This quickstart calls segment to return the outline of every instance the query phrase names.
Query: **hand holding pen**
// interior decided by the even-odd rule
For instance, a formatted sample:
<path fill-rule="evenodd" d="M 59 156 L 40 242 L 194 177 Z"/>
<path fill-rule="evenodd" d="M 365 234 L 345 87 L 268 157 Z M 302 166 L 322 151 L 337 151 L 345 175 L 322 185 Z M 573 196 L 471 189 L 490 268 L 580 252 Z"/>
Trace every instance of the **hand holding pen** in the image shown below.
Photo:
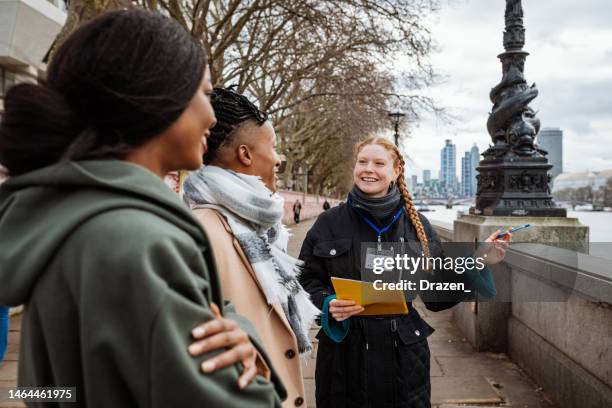
<path fill-rule="evenodd" d="M 502 227 L 492 234 L 485 240 L 485 244 L 481 246 L 477 253 L 477 257 L 483 257 L 485 265 L 494 265 L 504 260 L 506 249 L 507 249 L 512 238 L 512 229 L 502 232 Z"/>
<path fill-rule="evenodd" d="M 498 239 L 502 238 L 509 234 L 515 233 L 516 232 L 530 227 L 532 225 L 528 224 L 523 224 L 523 225 L 515 227 L 510 228 L 508 231 L 502 232 L 498 234 L 497 234 L 495 238 Z"/>

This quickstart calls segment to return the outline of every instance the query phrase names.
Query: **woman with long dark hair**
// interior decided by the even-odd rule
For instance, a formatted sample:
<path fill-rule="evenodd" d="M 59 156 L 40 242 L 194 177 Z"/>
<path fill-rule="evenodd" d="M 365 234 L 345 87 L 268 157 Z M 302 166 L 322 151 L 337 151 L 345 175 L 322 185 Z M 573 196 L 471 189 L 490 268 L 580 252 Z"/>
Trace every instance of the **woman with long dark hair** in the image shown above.
<path fill-rule="evenodd" d="M 442 258 L 442 248 L 435 232 L 425 217 L 419 213 L 413 203 L 404 179 L 404 161 L 397 147 L 383 138 L 370 138 L 355 145 L 354 185 L 345 204 L 323 212 L 306 236 L 300 255 L 305 264 L 300 281 L 322 312 L 315 377 L 317 407 L 324 408 L 362 407 L 413 408 L 429 407 L 431 394 L 429 365 L 430 359 L 427 337 L 434 331 L 412 306 L 413 293 L 406 296 L 407 313 L 402 313 L 356 316 L 365 310 L 352 299 L 336 299 L 331 277 L 365 280 L 363 270 L 368 268 L 367 255 L 371 249 L 373 254 L 393 258 L 389 245 L 383 248 L 385 242 L 397 248 L 418 248 L 413 252 L 423 259 Z M 488 269 L 465 271 L 465 282 L 485 296 L 495 296 L 495 287 Z M 496 233 L 490 236 L 482 254 L 487 264 L 500 263 L 511 236 L 495 240 Z M 428 310 L 437 311 L 454 306 L 460 299 L 460 293 L 449 296 L 438 296 L 434 293 L 421 295 Z M 455 272 L 434 270 L 425 268 L 425 278 L 442 283 L 460 281 Z M 375 243 L 375 247 L 362 250 L 362 244 Z"/>
<path fill-rule="evenodd" d="M 271 375 L 247 333 L 253 329 L 245 321 L 218 310 L 225 305 L 207 235 L 193 216 L 161 179 L 173 170 L 195 170 L 201 166 L 207 137 L 216 120 L 207 95 L 213 90 L 203 51 L 177 22 L 156 13 L 134 10 L 106 13 L 75 31 L 55 53 L 45 84 L 21 84 L 9 89 L 5 99 L 5 113 L 0 126 L 0 162 L 11 176 L 0 188 L 0 304 L 7 306 L 26 304 L 22 327 L 19 379 L 20 386 L 75 387 L 77 405 L 95 407 L 128 407 L 279 406 L 284 389 L 255 374 Z"/>

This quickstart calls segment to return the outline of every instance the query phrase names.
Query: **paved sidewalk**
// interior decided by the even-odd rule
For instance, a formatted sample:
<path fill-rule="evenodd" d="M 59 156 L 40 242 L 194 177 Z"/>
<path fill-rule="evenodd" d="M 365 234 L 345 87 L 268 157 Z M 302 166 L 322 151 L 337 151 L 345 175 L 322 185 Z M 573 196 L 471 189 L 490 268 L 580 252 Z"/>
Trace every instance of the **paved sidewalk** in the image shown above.
<path fill-rule="evenodd" d="M 539 389 L 505 354 L 476 353 L 453 323 L 451 310 L 435 313 L 426 310 L 422 304 L 417 304 L 418 311 L 436 331 L 428 340 L 431 351 L 432 406 L 437 408 L 502 407 L 543 408 L 554 408 L 544 398 Z M 288 249 L 292 255 L 297 256 L 306 233 L 315 220 L 309 220 L 289 227 L 293 234 Z M 314 375 L 316 348 L 310 360 L 303 367 L 307 394 L 308 407 L 315 407 L 314 392 Z M 316 344 L 314 337 L 317 330 L 312 329 L 311 333 Z"/>
<path fill-rule="evenodd" d="M 17 376 L 18 354 L 21 331 L 21 315 L 11 317 L 9 333 L 9 345 L 3 361 L 0 364 L 0 389 L 3 389 L 15 387 L 17 382 Z M 0 402 L 0 408 L 9 408 L 26 407 L 22 402 Z"/>

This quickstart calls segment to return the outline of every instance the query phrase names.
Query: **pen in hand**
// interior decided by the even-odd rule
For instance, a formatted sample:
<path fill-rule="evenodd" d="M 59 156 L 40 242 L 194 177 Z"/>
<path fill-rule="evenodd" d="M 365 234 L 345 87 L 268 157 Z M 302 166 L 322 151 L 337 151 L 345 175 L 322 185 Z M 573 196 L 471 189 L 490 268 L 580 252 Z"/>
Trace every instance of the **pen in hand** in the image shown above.
<path fill-rule="evenodd" d="M 496 238 L 497 239 L 503 238 L 505 236 L 509 233 L 514 233 L 523 229 L 529 228 L 532 225 L 528 224 L 526 224 L 516 227 L 514 227 L 508 230 L 497 235 Z"/>

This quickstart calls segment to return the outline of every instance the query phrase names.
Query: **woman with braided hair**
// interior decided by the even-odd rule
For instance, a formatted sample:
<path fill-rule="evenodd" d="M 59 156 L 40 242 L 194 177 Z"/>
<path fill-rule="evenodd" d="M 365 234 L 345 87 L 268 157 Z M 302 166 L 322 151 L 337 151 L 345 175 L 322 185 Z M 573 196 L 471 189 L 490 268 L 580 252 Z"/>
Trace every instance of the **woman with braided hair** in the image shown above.
<path fill-rule="evenodd" d="M 185 198 L 194 209 L 194 213 L 210 236 L 216 237 L 212 244 L 224 294 L 235 306 L 237 312 L 247 317 L 254 325 L 273 363 L 286 388 L 288 397 L 282 406 L 289 407 L 306 406 L 305 393 L 299 355 L 305 355 L 313 349 L 308 335 L 309 330 L 319 313 L 298 281 L 300 262 L 287 253 L 288 232 L 282 223 L 284 200 L 276 192 L 276 173 L 281 160 L 275 150 L 276 135 L 266 113 L 259 110 L 247 97 L 227 88 L 215 88 L 211 98 L 217 121 L 208 139 L 208 149 L 204 156 L 205 167 L 190 175 L 185 184 Z"/>
<path fill-rule="evenodd" d="M 383 243 L 398 242 L 394 247 L 419 248 L 423 258 L 443 257 L 440 241 L 426 218 L 416 210 L 404 180 L 404 161 L 397 147 L 385 139 L 374 137 L 358 143 L 355 147 L 354 186 L 348 196 L 347 203 L 322 213 L 307 235 L 299 257 L 305 262 L 300 281 L 317 307 L 322 310 L 315 378 L 317 407 L 408 407 L 413 408 L 430 407 L 430 355 L 427 338 L 434 331 L 412 307 L 412 295 L 406 295 L 408 314 L 371 316 L 358 316 L 365 309 L 354 301 L 336 299 L 330 277 L 364 280 L 363 270 L 367 270 L 369 252 L 394 257 L 389 252 L 390 245 L 383 247 Z M 445 282 L 462 280 L 472 289 L 487 296 L 494 296 L 495 288 L 487 267 L 479 272 L 472 270 L 459 277 L 453 270 L 446 272 L 428 266 L 420 273 L 431 281 Z M 448 309 L 458 303 L 457 292 L 450 297 L 419 293 L 427 308 L 433 311 Z M 507 236 L 486 248 L 487 263 L 492 264 L 501 261 L 511 236 Z M 376 243 L 373 248 L 362 248 L 363 243 Z M 486 240 L 492 243 L 497 232 Z"/>

